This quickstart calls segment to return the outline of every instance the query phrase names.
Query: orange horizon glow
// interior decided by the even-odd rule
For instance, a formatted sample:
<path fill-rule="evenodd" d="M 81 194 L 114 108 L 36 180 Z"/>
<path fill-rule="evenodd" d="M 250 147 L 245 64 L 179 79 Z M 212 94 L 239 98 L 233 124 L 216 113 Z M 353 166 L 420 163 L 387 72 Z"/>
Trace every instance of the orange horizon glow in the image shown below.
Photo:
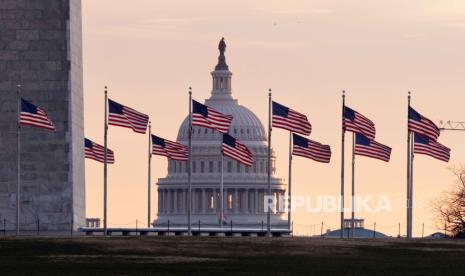
<path fill-rule="evenodd" d="M 412 90 L 412 107 L 438 124 L 440 120 L 464 121 L 465 83 L 465 3 L 461 1 L 308 1 L 267 1 L 263 0 L 227 2 L 207 0 L 197 1 L 173 1 L 137 0 L 131 1 L 83 0 L 85 136 L 97 143 L 103 144 L 103 130 L 104 86 L 108 86 L 110 98 L 151 116 L 153 133 L 174 141 L 182 121 L 187 115 L 188 87 L 192 86 L 194 99 L 201 101 L 209 97 L 211 90 L 211 73 L 217 60 L 219 39 L 224 36 L 227 44 L 226 57 L 232 74 L 233 95 L 260 118 L 264 126 L 268 125 L 267 92 L 272 87 L 273 99 L 307 115 L 313 127 L 310 139 L 331 145 L 332 155 L 330 164 L 322 164 L 295 156 L 293 163 L 293 194 L 314 196 L 321 195 L 336 196 L 340 195 L 341 129 L 341 91 L 346 90 L 346 104 L 373 120 L 377 129 L 376 140 L 393 148 L 390 163 L 362 157 L 356 157 L 356 195 L 389 196 L 394 209 L 391 213 L 357 213 L 369 228 L 376 222 L 378 231 L 397 236 L 397 224 L 401 222 L 401 235 L 405 234 L 406 165 L 407 105 L 407 92 Z M 147 210 L 147 137 L 122 128 L 109 127 L 109 148 L 115 151 L 116 164 L 109 166 L 108 222 L 110 226 L 134 226 L 137 219 L 141 226 L 146 224 Z M 438 141 L 452 149 L 449 164 L 424 156 L 416 156 L 414 168 L 414 236 L 421 236 L 421 224 L 426 223 L 425 234 L 436 232 L 431 203 L 445 191 L 454 187 L 454 177 L 447 168 L 465 163 L 465 132 L 443 132 Z M 86 159 L 86 216 L 102 218 L 103 165 Z M 319 234 L 321 222 L 333 230 L 339 228 L 339 213 L 310 213 L 299 210 L 294 216 L 296 234 Z M 287 180 L 288 133 L 277 129 L 273 134 L 273 147 L 277 156 L 277 176 Z M 152 182 L 166 175 L 167 160 L 155 155 L 152 161 Z M 346 133 L 345 194 L 350 195 L 350 175 L 351 134 Z M 156 215 L 157 197 L 155 183 L 152 187 L 152 219 Z M 350 198 L 346 196 L 345 206 L 349 206 Z"/>

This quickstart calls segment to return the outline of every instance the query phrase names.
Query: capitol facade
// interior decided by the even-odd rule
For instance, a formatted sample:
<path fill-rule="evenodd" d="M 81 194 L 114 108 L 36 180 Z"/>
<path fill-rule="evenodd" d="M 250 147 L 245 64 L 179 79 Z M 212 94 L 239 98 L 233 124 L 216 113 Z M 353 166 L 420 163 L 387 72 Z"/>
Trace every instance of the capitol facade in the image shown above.
<path fill-rule="evenodd" d="M 266 227 L 267 221 L 264 200 L 268 190 L 267 173 L 267 135 L 263 125 L 255 114 L 247 108 L 239 104 L 238 100 L 233 97 L 231 84 L 232 74 L 226 62 L 224 51 L 220 51 L 220 55 L 215 70 L 211 73 L 213 80 L 213 86 L 210 98 L 206 100 L 205 104 L 224 114 L 234 116 L 228 133 L 239 140 L 249 148 L 253 155 L 254 163 L 250 168 L 225 156 L 224 161 L 224 209 L 225 215 L 223 224 L 232 225 L 236 227 Z M 220 223 L 220 188 L 221 166 L 221 147 L 222 135 L 216 130 L 194 126 L 192 137 L 192 205 L 191 224 L 197 226 L 200 222 L 201 226 L 217 227 Z M 167 176 L 158 180 L 158 213 L 153 226 L 187 226 L 188 183 L 187 162 L 169 160 Z M 284 211 L 283 204 L 287 185 L 283 180 L 275 176 L 275 155 L 272 150 L 272 165 L 271 184 L 272 194 L 276 200 L 271 217 L 271 228 L 287 228 L 287 215 Z M 186 118 L 180 127 L 177 138 L 177 142 L 187 145 L 188 141 L 189 118 Z"/>

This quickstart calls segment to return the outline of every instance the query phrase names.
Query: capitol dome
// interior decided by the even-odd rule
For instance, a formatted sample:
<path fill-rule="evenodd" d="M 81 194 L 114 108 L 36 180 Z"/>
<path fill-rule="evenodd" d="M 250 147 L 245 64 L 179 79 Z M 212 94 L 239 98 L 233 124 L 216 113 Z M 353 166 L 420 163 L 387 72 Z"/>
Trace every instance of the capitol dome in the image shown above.
<path fill-rule="evenodd" d="M 213 80 L 213 86 L 210 98 L 204 101 L 206 105 L 226 115 L 231 115 L 233 119 L 228 133 L 249 148 L 253 155 L 254 164 L 250 168 L 238 162 L 225 157 L 223 165 L 224 198 L 225 222 L 242 227 L 258 227 L 263 225 L 267 220 L 264 210 L 264 197 L 267 193 L 268 186 L 267 171 L 267 136 L 264 126 L 255 114 L 247 108 L 239 104 L 238 100 L 233 97 L 231 86 L 232 74 L 229 70 L 224 54 L 221 50 L 215 70 L 211 72 Z M 222 136 L 218 131 L 208 128 L 193 126 L 192 133 L 192 216 L 191 223 L 197 227 L 199 223 L 204 227 L 210 227 L 219 226 L 220 222 L 219 217 L 221 157 L 221 146 Z M 172 226 L 186 226 L 187 220 L 187 162 L 169 160 L 167 176 L 158 180 L 158 213 L 153 225 L 162 226 L 168 223 Z M 276 200 L 274 211 L 271 217 L 272 227 L 287 227 L 287 215 L 283 211 L 283 205 L 286 189 L 286 185 L 282 179 L 275 177 L 275 156 L 272 150 L 272 193 Z M 180 127 L 177 138 L 178 142 L 187 145 L 188 141 L 189 119 L 187 116 Z"/>

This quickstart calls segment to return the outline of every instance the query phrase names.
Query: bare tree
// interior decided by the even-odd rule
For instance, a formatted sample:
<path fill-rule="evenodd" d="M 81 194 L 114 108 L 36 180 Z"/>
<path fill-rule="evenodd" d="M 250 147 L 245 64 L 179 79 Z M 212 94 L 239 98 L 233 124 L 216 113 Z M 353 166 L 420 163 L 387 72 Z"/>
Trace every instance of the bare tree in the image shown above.
<path fill-rule="evenodd" d="M 465 238 L 465 165 L 457 168 L 450 168 L 450 171 L 456 176 L 456 186 L 451 190 L 446 192 L 433 203 L 434 209 L 438 216 L 439 221 L 444 226 L 439 226 L 452 236 L 458 238 Z"/>

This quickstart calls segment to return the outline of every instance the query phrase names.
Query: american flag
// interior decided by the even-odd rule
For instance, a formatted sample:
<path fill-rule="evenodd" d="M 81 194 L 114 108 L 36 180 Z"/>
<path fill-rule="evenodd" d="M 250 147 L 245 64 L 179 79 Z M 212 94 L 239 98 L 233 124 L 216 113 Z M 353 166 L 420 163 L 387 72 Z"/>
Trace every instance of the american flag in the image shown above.
<path fill-rule="evenodd" d="M 104 147 L 86 138 L 85 139 L 85 158 L 92 159 L 99 162 L 104 163 Z M 114 164 L 115 162 L 114 152 L 111 150 L 107 148 L 107 164 Z"/>
<path fill-rule="evenodd" d="M 152 154 L 164 156 L 170 159 L 180 161 L 188 161 L 188 147 L 179 143 L 170 141 L 159 137 L 152 134 Z"/>
<path fill-rule="evenodd" d="M 436 141 L 440 134 L 440 131 L 438 127 L 429 119 L 423 116 L 411 107 L 409 107 L 408 116 L 408 125 L 409 131 L 411 131 L 428 137 Z"/>
<path fill-rule="evenodd" d="M 109 114 L 108 121 L 109 125 L 112 125 L 124 127 L 132 129 L 134 132 L 143 134 L 147 132 L 146 131 L 149 119 L 148 115 L 141 113 L 131 108 L 122 105 L 116 102 L 109 99 L 108 101 L 109 109 Z"/>
<path fill-rule="evenodd" d="M 355 147 L 354 151 L 356 155 L 359 155 L 367 157 L 374 158 L 387 162 L 389 162 L 391 153 L 391 148 L 387 146 L 370 139 L 363 135 L 358 133 L 356 133 L 355 143 Z"/>
<path fill-rule="evenodd" d="M 415 133 L 414 136 L 414 153 L 427 155 L 445 162 L 448 162 L 450 158 L 450 149 L 446 147 L 435 141 L 435 140 L 423 135 Z"/>
<path fill-rule="evenodd" d="M 349 131 L 362 134 L 370 139 L 374 140 L 375 138 L 376 132 L 374 123 L 370 120 L 356 111 L 348 107 L 344 107 L 344 129 Z"/>
<path fill-rule="evenodd" d="M 228 133 L 229 128 L 232 120 L 232 116 L 223 114 L 213 109 L 194 100 L 192 102 L 193 106 L 192 117 L 192 125 L 215 129 L 223 133 Z"/>
<path fill-rule="evenodd" d="M 41 108 L 21 98 L 21 111 L 19 121 L 20 124 L 34 126 L 40 128 L 42 128 L 53 131 L 57 131 L 52 121 L 48 117 L 45 111 Z"/>
<path fill-rule="evenodd" d="M 228 157 L 242 163 L 247 166 L 252 166 L 253 164 L 253 159 L 252 154 L 248 148 L 233 137 L 228 134 L 223 134 L 222 149 L 223 154 Z"/>
<path fill-rule="evenodd" d="M 330 162 L 331 154 L 331 150 L 329 145 L 324 145 L 320 143 L 307 139 L 296 134 L 293 134 L 293 149 L 292 154 L 294 155 L 312 159 L 319 162 L 328 163 Z"/>
<path fill-rule="evenodd" d="M 291 109 L 287 107 L 273 101 L 272 104 L 272 127 L 282 128 L 290 131 L 304 135 L 308 135 L 311 133 L 312 127 L 308 120 L 306 115 L 302 114 Z"/>

